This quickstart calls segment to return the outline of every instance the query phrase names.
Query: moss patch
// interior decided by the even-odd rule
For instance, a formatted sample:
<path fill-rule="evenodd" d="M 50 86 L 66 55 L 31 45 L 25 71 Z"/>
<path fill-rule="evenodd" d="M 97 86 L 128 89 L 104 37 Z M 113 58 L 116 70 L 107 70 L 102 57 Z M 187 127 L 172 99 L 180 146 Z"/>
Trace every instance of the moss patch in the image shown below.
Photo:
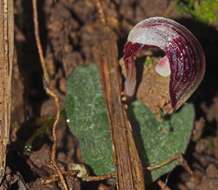
<path fill-rule="evenodd" d="M 199 20 L 209 24 L 216 24 L 218 21 L 218 0 L 180 0 L 178 3 L 179 10 L 185 13 L 191 14 L 194 17 Z"/>

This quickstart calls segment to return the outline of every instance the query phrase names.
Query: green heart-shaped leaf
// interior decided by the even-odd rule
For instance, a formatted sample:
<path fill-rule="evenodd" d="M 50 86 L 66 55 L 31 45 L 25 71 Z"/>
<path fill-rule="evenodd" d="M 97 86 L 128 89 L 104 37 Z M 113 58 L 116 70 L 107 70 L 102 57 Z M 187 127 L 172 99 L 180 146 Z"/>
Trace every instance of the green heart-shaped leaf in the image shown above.
<path fill-rule="evenodd" d="M 106 106 L 101 88 L 99 73 L 96 65 L 92 64 L 88 65 L 78 66 L 69 78 L 67 84 L 67 94 L 65 104 L 68 119 L 70 120 L 70 126 L 71 130 L 77 137 L 79 139 L 82 156 L 86 164 L 90 166 L 97 175 L 101 175 L 115 171 L 115 167 L 113 163 L 112 154 L 112 145 L 109 122 L 108 123 Z M 136 101 L 131 105 L 129 110 L 132 122 L 133 121 L 137 136 L 136 140 L 140 147 L 140 154 L 145 165 L 151 165 L 158 164 L 174 156 L 179 153 L 184 153 L 191 133 L 194 117 L 194 110 L 192 105 L 188 104 L 176 113 L 172 115 L 169 120 L 162 122 L 157 121 L 153 113 L 150 112 L 140 101 Z M 173 169 L 178 164 L 177 162 L 173 162 L 157 170 L 152 171 L 151 174 L 152 180 L 156 180 L 157 178 Z"/>

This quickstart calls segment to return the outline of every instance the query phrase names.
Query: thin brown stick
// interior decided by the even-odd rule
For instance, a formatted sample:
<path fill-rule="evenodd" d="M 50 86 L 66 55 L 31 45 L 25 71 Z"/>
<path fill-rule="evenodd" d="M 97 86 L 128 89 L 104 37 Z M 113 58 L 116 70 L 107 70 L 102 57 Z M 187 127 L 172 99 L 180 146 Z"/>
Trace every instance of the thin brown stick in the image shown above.
<path fill-rule="evenodd" d="M 153 166 L 147 166 L 146 169 L 150 171 L 156 170 L 161 168 L 175 161 L 178 161 L 181 166 L 191 175 L 193 175 L 193 171 L 192 170 L 185 159 L 184 158 L 182 154 L 177 154 L 172 157 L 160 163 L 152 165 Z"/>
<path fill-rule="evenodd" d="M 132 131 L 133 131 L 132 127 L 128 119 L 126 111 L 121 101 L 121 93 L 122 89 L 121 80 L 121 75 L 119 71 L 118 55 L 115 37 L 112 31 L 105 23 L 106 19 L 104 15 L 102 6 L 100 0 L 95 0 L 97 7 L 102 26 L 99 32 L 99 40 L 101 43 L 96 44 L 95 50 L 96 60 L 100 67 L 101 80 L 104 93 L 105 100 L 107 105 L 108 117 L 110 123 L 112 138 L 114 154 L 114 160 L 117 167 L 116 173 L 117 181 L 117 190 L 145 190 L 144 179 L 144 173 L 141 160 L 140 160 L 136 145 L 134 139 Z"/>
<path fill-rule="evenodd" d="M 111 173 L 107 174 L 98 176 L 89 176 L 82 178 L 83 181 L 90 182 L 94 182 L 101 181 L 114 178 L 116 177 L 115 173 Z M 59 180 L 59 176 L 57 174 L 53 174 L 55 175 L 52 175 L 48 177 L 44 177 L 40 179 L 39 180 L 42 185 L 44 185 L 48 184 L 53 183 Z M 69 176 L 76 177 L 79 171 L 71 170 L 67 170 L 69 171 L 64 171 L 61 173 L 65 176 Z"/>
<path fill-rule="evenodd" d="M 6 160 L 7 149 L 7 145 L 9 141 L 10 130 L 11 120 L 11 96 L 12 74 L 13 61 L 14 43 L 14 17 L 13 0 L 0 0 L 0 184 L 4 176 Z"/>
<path fill-rule="evenodd" d="M 182 154 L 181 154 L 178 159 L 179 162 L 182 167 L 191 175 L 193 175 L 193 172 L 186 160 L 184 158 Z"/>
<path fill-rule="evenodd" d="M 193 172 L 189 166 L 187 162 L 184 158 L 182 154 L 176 154 L 176 155 L 158 164 L 154 164 L 153 166 L 149 166 L 145 168 L 150 171 L 156 170 L 165 166 L 166 165 L 167 165 L 175 161 L 178 161 L 181 166 L 191 175 L 193 175 Z"/>
<path fill-rule="evenodd" d="M 51 153 L 51 160 L 54 167 L 63 185 L 65 190 L 68 190 L 68 187 L 64 177 L 59 167 L 56 162 L 56 158 L 57 140 L 56 131 L 57 125 L 60 119 L 60 103 L 58 95 L 56 94 L 51 85 L 49 75 L 47 69 L 45 60 L 43 55 L 43 51 L 40 38 L 39 35 L 39 28 L 38 17 L 37 4 L 37 0 L 32 0 L 33 12 L 34 31 L 36 42 L 37 47 L 40 60 L 43 72 L 44 86 L 44 88 L 47 94 L 53 99 L 55 104 L 56 110 L 55 120 L 52 127 L 52 133 L 53 141 Z"/>
<path fill-rule="evenodd" d="M 161 189 L 162 190 L 171 190 L 162 180 L 158 180 L 157 183 L 160 187 Z"/>
<path fill-rule="evenodd" d="M 93 182 L 97 181 L 101 181 L 109 179 L 116 178 L 116 174 L 114 173 L 109 173 L 109 174 L 98 176 L 88 176 L 82 179 L 84 181 L 88 182 L 92 181 Z"/>
<path fill-rule="evenodd" d="M 42 185 L 44 185 L 48 184 L 53 183 L 59 180 L 59 175 L 55 174 L 53 175 L 52 175 L 48 177 L 44 177 L 40 179 L 39 180 Z M 67 176 L 71 176 L 75 177 L 76 176 L 78 172 L 76 171 L 68 170 L 70 171 L 64 171 L 63 170 L 62 175 Z"/>
<path fill-rule="evenodd" d="M 174 156 L 158 164 L 154 164 L 156 165 L 146 167 L 146 169 L 150 171 L 158 169 L 164 167 L 164 166 L 169 164 L 173 162 L 174 161 L 178 160 L 178 162 L 181 156 L 181 154 L 178 154 Z"/>

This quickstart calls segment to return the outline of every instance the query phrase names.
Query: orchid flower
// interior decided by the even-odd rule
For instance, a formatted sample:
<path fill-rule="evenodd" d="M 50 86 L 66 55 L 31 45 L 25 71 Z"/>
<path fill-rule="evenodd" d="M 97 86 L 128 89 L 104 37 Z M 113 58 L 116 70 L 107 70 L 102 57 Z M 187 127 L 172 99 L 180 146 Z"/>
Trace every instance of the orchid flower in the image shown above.
<path fill-rule="evenodd" d="M 164 77 L 169 76 L 169 88 L 170 102 L 174 110 L 178 109 L 191 95 L 196 90 L 203 78 L 205 71 L 205 57 L 204 52 L 199 42 L 189 30 L 175 21 L 167 18 L 159 17 L 151 17 L 140 22 L 130 31 L 127 42 L 124 48 L 124 59 L 126 71 L 127 74 L 124 86 L 124 94 L 130 97 L 135 94 L 136 86 L 136 56 L 139 51 L 151 48 L 158 48 L 166 53 L 155 66 L 155 71 L 160 75 Z"/>

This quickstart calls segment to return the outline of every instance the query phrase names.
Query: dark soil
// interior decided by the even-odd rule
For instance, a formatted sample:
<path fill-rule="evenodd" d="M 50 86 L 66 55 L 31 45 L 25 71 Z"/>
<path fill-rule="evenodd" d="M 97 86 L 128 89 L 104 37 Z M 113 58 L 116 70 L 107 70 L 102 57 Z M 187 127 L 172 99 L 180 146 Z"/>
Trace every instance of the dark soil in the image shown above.
<path fill-rule="evenodd" d="M 53 104 L 44 91 L 42 83 L 42 72 L 36 47 L 34 38 L 32 16 L 32 6 L 31 1 L 21 0 L 15 0 L 15 29 L 16 57 L 14 65 L 13 105 L 11 137 L 11 141 L 8 147 L 7 165 L 6 176 L 0 188 L 2 190 L 8 189 L 12 190 L 39 189 L 61 189 L 61 183 L 54 183 L 43 185 L 40 180 L 41 178 L 52 175 L 54 172 L 50 165 L 51 132 L 49 123 L 55 112 Z M 194 103 L 197 114 L 192 139 L 189 145 L 185 157 L 195 173 L 191 176 L 182 167 L 178 167 L 168 175 L 162 177 L 162 180 L 172 189 L 187 190 L 217 190 L 218 182 L 218 87 L 217 63 L 216 63 L 218 44 L 218 32 L 217 28 L 197 21 L 188 16 L 182 17 L 177 13 L 170 0 L 155 0 L 151 1 L 147 0 L 142 1 L 138 0 L 108 0 L 105 9 L 109 24 L 113 29 L 117 36 L 117 41 L 119 49 L 119 57 L 122 57 L 122 49 L 129 31 L 131 27 L 139 21 L 147 17 L 154 16 L 166 16 L 174 18 L 189 28 L 197 37 L 201 42 L 207 57 L 207 70 L 205 78 L 200 87 L 192 97 L 190 102 Z M 39 0 L 38 5 L 39 9 L 41 37 L 50 77 L 55 85 L 63 104 L 66 91 L 66 79 L 76 66 L 80 64 L 94 63 L 94 53 L 92 48 L 98 34 L 96 29 L 99 24 L 97 19 L 96 10 L 92 1 L 78 0 Z M 59 126 L 58 131 L 58 159 L 62 168 L 67 169 L 71 163 L 78 160 L 78 143 L 74 136 L 69 132 L 63 115 L 62 121 Z M 83 183 L 78 179 L 71 177 L 67 177 L 67 181 L 70 188 L 75 190 L 84 189 L 94 190 L 95 189 L 103 190 L 114 189 L 104 183 Z M 160 189 L 156 184 L 152 189 Z"/>

